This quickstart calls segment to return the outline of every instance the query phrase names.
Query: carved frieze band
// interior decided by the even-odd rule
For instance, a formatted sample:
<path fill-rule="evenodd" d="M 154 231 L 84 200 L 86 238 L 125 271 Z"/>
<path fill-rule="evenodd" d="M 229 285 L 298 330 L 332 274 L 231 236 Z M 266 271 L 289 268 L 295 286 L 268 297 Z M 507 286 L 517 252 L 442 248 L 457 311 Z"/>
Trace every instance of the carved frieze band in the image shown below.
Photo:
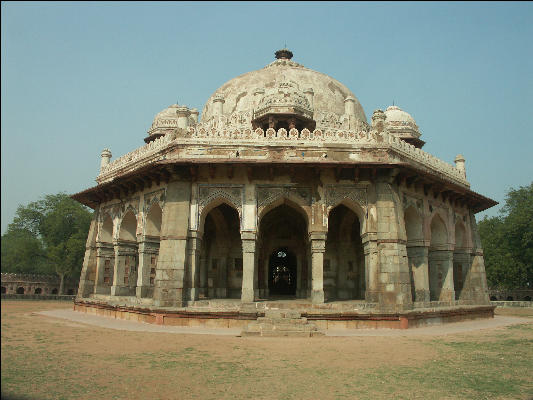
<path fill-rule="evenodd" d="M 293 185 L 258 185 L 256 189 L 257 197 L 257 206 L 258 214 L 261 214 L 263 209 L 272 203 L 281 198 L 293 199 L 296 202 L 301 205 L 310 206 L 312 202 L 312 192 L 310 187 L 304 187 Z"/>
<path fill-rule="evenodd" d="M 144 200 L 143 211 L 144 214 L 148 213 L 151 207 L 154 203 L 158 203 L 162 210 L 163 208 L 164 210 L 164 206 L 166 194 L 166 189 L 164 188 L 148 193 L 147 192 L 144 196 Z"/>
<path fill-rule="evenodd" d="M 220 184 L 198 184 L 198 218 L 202 215 L 204 208 L 210 204 L 213 201 L 217 199 L 223 199 L 227 201 L 236 208 L 242 224 L 242 210 L 244 191 L 244 185 Z"/>
<path fill-rule="evenodd" d="M 366 209 L 368 201 L 367 198 L 367 192 L 365 187 L 356 186 L 350 185 L 326 185 L 326 205 L 328 209 L 336 206 L 341 203 L 345 199 L 349 199 L 358 204 L 364 209 Z"/>
<path fill-rule="evenodd" d="M 423 213 L 423 200 L 420 198 L 410 195 L 403 193 L 402 199 L 403 203 L 403 209 L 405 210 L 411 206 L 413 206 L 419 213 Z"/>

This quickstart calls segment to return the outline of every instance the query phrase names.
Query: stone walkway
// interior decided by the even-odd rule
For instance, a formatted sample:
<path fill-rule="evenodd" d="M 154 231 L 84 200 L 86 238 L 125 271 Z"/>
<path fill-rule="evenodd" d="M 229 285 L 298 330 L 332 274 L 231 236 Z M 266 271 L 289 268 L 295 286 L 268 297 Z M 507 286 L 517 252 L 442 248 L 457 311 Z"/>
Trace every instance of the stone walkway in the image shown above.
<path fill-rule="evenodd" d="M 243 329 L 237 328 L 212 328 L 190 327 L 164 326 L 118 319 L 93 315 L 74 311 L 71 308 L 38 312 L 34 314 L 67 320 L 74 323 L 86 324 L 111 329 L 144 332 L 157 332 L 187 334 L 203 334 L 220 335 L 239 336 Z M 496 316 L 492 319 L 487 319 L 453 323 L 404 330 L 394 329 L 369 329 L 347 330 L 327 330 L 325 336 L 405 336 L 428 335 L 433 336 L 460 333 L 484 329 L 497 328 L 515 324 L 528 323 L 533 323 L 533 319 L 507 316 Z"/>

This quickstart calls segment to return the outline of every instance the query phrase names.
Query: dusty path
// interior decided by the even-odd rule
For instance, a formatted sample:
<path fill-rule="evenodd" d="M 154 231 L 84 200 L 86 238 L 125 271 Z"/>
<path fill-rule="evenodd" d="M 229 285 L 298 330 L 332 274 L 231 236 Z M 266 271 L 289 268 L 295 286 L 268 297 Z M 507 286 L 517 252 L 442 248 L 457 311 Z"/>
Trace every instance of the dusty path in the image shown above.
<path fill-rule="evenodd" d="M 492 320 L 482 320 L 407 330 L 361 330 L 340 332 L 359 336 L 300 338 L 237 337 L 238 331 L 160 326 L 95 316 L 74 312 L 68 304 L 57 302 L 1 301 L 1 397 L 28 400 L 92 400 L 97 399 L 152 400 L 237 400 L 241 399 L 278 400 L 318 399 L 325 400 L 453 399 L 530 400 L 533 396 L 533 335 L 533 310 L 509 310 Z"/>
<path fill-rule="evenodd" d="M 126 331 L 192 334 L 227 335 L 234 336 L 240 335 L 241 329 L 186 327 L 164 326 L 93 315 L 74 311 L 70 309 L 59 309 L 36 312 L 40 315 L 67 320 L 77 323 L 86 324 L 106 328 Z M 496 315 L 493 319 L 484 319 L 430 326 L 405 330 L 393 329 L 328 330 L 325 336 L 412 336 L 425 335 L 434 336 L 467 332 L 484 329 L 496 328 L 516 324 L 533 323 L 532 318 L 526 318 Z"/>

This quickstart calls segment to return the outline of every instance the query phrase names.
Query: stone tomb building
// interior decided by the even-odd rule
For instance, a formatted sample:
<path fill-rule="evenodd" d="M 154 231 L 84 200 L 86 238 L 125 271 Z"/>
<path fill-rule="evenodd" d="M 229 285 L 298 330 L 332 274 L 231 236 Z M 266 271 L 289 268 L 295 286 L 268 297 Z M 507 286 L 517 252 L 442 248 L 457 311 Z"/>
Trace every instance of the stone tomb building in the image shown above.
<path fill-rule="evenodd" d="M 286 49 L 276 52 L 276 60 L 262 69 L 240 75 L 221 86 L 207 101 L 200 117 L 198 110 L 175 104 L 157 114 L 142 147 L 111 162 L 111 151 L 103 150 L 97 185 L 72 197 L 95 210 L 89 234 L 76 304 L 76 309 L 160 323 L 244 326 L 271 309 L 295 309 L 322 328 L 384 326 L 400 328 L 438 322 L 491 316 L 481 245 L 474 214 L 497 203 L 472 191 L 466 178 L 464 157 L 458 155 L 453 166 L 421 150 L 425 142 L 413 117 L 396 106 L 374 111 L 369 124 L 357 97 L 339 81 L 292 61 L 292 53 Z"/>

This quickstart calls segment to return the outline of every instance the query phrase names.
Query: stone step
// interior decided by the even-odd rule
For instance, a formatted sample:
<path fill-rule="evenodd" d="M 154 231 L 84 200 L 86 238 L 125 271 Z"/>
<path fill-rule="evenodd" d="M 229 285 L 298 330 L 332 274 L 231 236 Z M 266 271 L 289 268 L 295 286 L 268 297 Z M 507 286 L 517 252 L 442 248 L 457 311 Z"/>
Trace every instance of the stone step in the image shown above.
<path fill-rule="evenodd" d="M 290 319 L 286 318 L 277 318 L 263 317 L 259 317 L 258 316 L 257 321 L 263 323 L 269 323 L 273 324 L 284 323 L 296 324 L 297 325 L 307 324 L 307 318 Z"/>
<path fill-rule="evenodd" d="M 299 311 L 291 310 L 265 310 L 265 318 L 278 319 L 286 318 L 291 319 L 297 319 L 301 318 L 301 314 Z"/>
<path fill-rule="evenodd" d="M 285 331 L 316 331 L 319 329 L 314 325 L 290 325 L 284 324 L 286 325 L 277 324 L 279 325 L 263 324 L 258 324 L 256 325 L 250 324 L 247 329 L 249 330 L 270 331 L 274 330 Z"/>

